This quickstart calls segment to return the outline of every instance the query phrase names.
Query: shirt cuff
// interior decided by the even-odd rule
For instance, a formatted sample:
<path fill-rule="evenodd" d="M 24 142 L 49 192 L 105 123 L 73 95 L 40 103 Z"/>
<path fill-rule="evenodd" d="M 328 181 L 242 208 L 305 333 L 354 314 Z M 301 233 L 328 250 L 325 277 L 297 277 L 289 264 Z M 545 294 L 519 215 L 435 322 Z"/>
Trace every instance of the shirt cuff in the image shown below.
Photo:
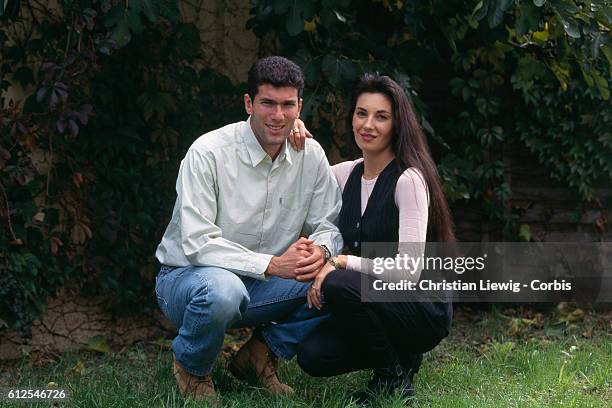
<path fill-rule="evenodd" d="M 344 245 L 341 234 L 333 234 L 330 233 L 326 234 L 321 234 L 314 237 L 309 237 L 309 239 L 312 239 L 316 245 L 323 245 L 327 247 L 332 257 L 340 254 Z"/>
<path fill-rule="evenodd" d="M 232 262 L 227 262 L 219 266 L 221 267 L 230 270 L 236 274 L 260 280 L 270 279 L 264 275 L 273 256 L 272 255 L 257 253 L 249 253 L 251 254 L 246 254 L 239 260 Z"/>
<path fill-rule="evenodd" d="M 256 278 L 259 279 L 268 279 L 265 273 L 274 255 L 263 254 L 259 254 L 254 255 L 252 261 L 254 265 L 256 271 L 258 275 Z"/>
<path fill-rule="evenodd" d="M 351 255 L 347 255 L 347 260 L 346 269 L 354 271 L 361 272 L 362 266 L 362 262 L 361 257 L 359 257 Z"/>

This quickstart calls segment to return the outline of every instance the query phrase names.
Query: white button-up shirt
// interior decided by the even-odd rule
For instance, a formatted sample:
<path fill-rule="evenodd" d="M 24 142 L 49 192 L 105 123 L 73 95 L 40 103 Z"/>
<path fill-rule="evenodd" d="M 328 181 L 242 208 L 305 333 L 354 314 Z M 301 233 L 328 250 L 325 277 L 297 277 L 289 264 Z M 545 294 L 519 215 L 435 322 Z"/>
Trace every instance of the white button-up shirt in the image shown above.
<path fill-rule="evenodd" d="M 203 135 L 194 142 L 181 163 L 176 185 L 177 197 L 170 222 L 156 251 L 156 256 L 160 263 L 171 266 L 217 266 L 244 275 L 262 279 L 273 255 L 280 255 L 303 234 L 320 245 L 324 245 L 334 254 L 340 253 L 343 245 L 341 234 L 335 225 L 341 208 L 341 193 L 322 148 L 316 141 L 306 138 L 304 151 L 296 151 L 286 142 L 274 162 L 257 141 L 248 120 L 228 125 Z"/>

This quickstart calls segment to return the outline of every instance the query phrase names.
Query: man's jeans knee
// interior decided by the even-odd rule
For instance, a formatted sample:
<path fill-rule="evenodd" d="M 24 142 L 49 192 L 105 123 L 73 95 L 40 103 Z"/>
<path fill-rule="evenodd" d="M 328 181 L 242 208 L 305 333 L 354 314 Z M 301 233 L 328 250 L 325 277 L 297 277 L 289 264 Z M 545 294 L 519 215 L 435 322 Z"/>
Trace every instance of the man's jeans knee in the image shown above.
<path fill-rule="evenodd" d="M 297 352 L 297 346 L 306 336 L 313 329 L 330 316 L 326 312 L 308 308 L 306 296 L 310 284 L 277 277 L 273 277 L 266 281 L 245 277 L 241 277 L 251 298 L 247 311 L 242 320 L 236 323 L 234 327 L 264 326 L 261 332 L 266 342 L 275 355 L 287 359 L 292 358 Z"/>
<path fill-rule="evenodd" d="M 221 268 L 188 266 L 180 268 L 162 267 L 157 280 L 156 291 L 160 308 L 166 317 L 174 323 L 179 330 L 177 337 L 173 340 L 172 346 L 177 359 L 186 370 L 195 375 L 203 375 L 210 372 L 223 343 L 225 329 L 232 327 L 248 327 L 264 325 L 262 334 L 267 344 L 276 355 L 287 359 L 296 355 L 298 345 L 312 329 L 329 317 L 326 312 L 307 308 L 306 295 L 308 284 L 276 277 L 264 281 L 246 277 L 242 277 Z"/>
<path fill-rule="evenodd" d="M 246 311 L 249 301 L 249 296 L 244 284 L 237 275 L 224 269 L 213 267 L 190 267 L 172 268 L 162 267 L 156 283 L 156 294 L 161 311 L 180 330 L 171 344 L 178 362 L 190 373 L 196 375 L 203 375 L 210 372 L 223 343 L 225 330 L 240 319 Z"/>

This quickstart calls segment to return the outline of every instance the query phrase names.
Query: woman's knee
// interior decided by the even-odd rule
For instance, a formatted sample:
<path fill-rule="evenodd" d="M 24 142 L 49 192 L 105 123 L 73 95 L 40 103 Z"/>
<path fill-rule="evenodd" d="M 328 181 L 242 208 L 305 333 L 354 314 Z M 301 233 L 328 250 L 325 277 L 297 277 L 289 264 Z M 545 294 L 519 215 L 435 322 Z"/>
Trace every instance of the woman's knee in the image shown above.
<path fill-rule="evenodd" d="M 308 341 L 308 339 L 299 344 L 297 352 L 297 363 L 304 372 L 313 377 L 325 377 L 324 365 L 320 358 L 321 345 Z"/>
<path fill-rule="evenodd" d="M 338 293 L 342 291 L 343 287 L 341 276 L 342 274 L 340 270 L 335 270 L 329 273 L 323 282 L 321 288 L 326 297 L 335 297 Z"/>
<path fill-rule="evenodd" d="M 359 273 L 353 271 L 341 270 L 335 270 L 330 273 L 323 282 L 322 286 L 322 290 L 326 302 L 332 304 L 335 302 L 341 301 L 360 300 L 360 288 Z"/>

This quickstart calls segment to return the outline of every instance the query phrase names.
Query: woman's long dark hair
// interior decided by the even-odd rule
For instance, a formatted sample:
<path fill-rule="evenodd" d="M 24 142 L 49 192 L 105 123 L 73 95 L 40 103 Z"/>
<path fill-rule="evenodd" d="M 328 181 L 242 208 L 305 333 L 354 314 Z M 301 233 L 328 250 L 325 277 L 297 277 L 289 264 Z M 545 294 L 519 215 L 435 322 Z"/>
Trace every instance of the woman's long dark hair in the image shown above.
<path fill-rule="evenodd" d="M 453 223 L 447 201 L 443 193 L 437 168 L 431 156 L 427 141 L 422 131 L 408 97 L 403 89 L 393 80 L 388 76 L 366 73 L 357 82 L 353 89 L 352 112 L 354 112 L 358 97 L 364 93 L 380 93 L 388 97 L 393 107 L 393 147 L 401 172 L 410 167 L 415 167 L 420 171 L 429 190 L 430 200 L 428 230 L 433 233 L 432 240 L 444 242 L 454 242 L 455 238 L 453 230 Z"/>

